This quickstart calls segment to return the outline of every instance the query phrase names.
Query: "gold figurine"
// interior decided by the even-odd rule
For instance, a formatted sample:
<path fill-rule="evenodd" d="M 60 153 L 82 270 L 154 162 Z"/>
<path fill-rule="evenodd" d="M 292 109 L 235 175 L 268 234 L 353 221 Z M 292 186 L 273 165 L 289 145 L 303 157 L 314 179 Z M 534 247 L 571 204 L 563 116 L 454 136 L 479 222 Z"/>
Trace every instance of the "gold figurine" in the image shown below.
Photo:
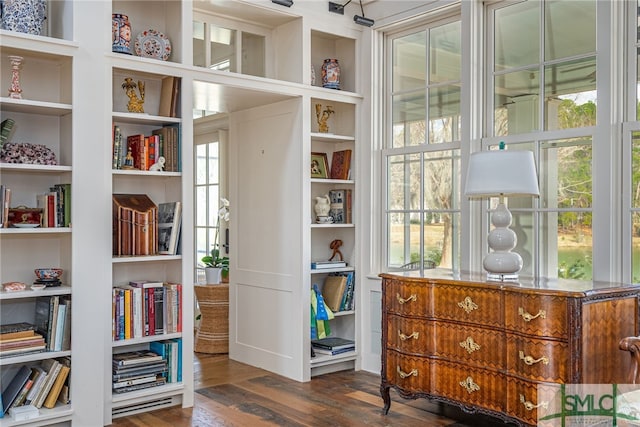
<path fill-rule="evenodd" d="M 329 119 L 330 115 L 335 113 L 331 106 L 327 106 L 325 110 L 322 110 L 322 104 L 315 104 L 316 114 L 318 125 L 318 131 L 321 133 L 329 133 L 329 128 L 327 124 L 327 120 Z"/>
<path fill-rule="evenodd" d="M 144 109 L 143 105 L 145 96 L 145 84 L 143 81 L 139 80 L 137 84 L 130 77 L 126 77 L 122 87 L 125 91 L 129 99 L 127 106 L 129 112 L 144 113 Z M 141 97 L 137 97 L 136 88 L 138 88 Z"/>

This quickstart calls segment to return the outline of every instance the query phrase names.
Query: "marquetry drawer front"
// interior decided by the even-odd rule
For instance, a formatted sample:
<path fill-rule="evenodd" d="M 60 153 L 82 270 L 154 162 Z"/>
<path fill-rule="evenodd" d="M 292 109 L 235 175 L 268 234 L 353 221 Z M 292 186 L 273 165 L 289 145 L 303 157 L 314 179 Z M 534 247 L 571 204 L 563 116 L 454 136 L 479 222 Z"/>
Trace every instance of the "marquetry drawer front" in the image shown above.
<path fill-rule="evenodd" d="M 429 285 L 408 282 L 404 282 L 397 280 L 390 280 L 386 282 L 385 295 L 385 308 L 390 313 L 395 313 L 408 316 L 413 316 L 426 317 L 430 316 Z"/>
<path fill-rule="evenodd" d="M 422 319 L 415 319 L 402 317 L 394 315 L 389 315 L 387 325 L 387 347 L 406 354 L 423 355 L 429 355 L 433 353 L 433 341 L 435 325 L 433 321 L 429 321 Z"/>
<path fill-rule="evenodd" d="M 441 285 L 433 288 L 434 302 L 434 314 L 437 319 L 446 319 L 457 320 L 495 327 L 503 328 L 503 321 L 501 308 L 502 306 L 502 291 L 498 289 L 486 288 L 464 287 Z"/>
<path fill-rule="evenodd" d="M 446 322 L 436 322 L 435 333 L 435 355 L 439 357 L 454 361 L 460 361 L 470 365 L 481 367 L 489 367 L 497 369 L 503 369 L 504 363 L 505 336 L 502 331 L 494 329 L 467 327 Z"/>
<path fill-rule="evenodd" d="M 390 350 L 386 350 L 386 378 L 388 382 L 397 386 L 407 391 L 416 392 L 427 392 L 430 388 L 430 369 L 429 360 L 426 358 L 404 355 Z"/>
<path fill-rule="evenodd" d="M 551 402 L 544 399 L 548 396 L 553 396 L 555 393 L 548 393 L 545 389 L 557 392 L 557 385 L 551 384 L 547 385 L 540 383 L 522 381 L 511 377 L 507 377 L 507 397 L 506 399 L 507 413 L 530 425 L 536 426 L 539 414 L 543 416 L 549 414 L 548 410 L 552 409 Z M 541 390 L 541 399 L 538 399 L 538 391 Z"/>
<path fill-rule="evenodd" d="M 569 382 L 569 363 L 570 357 L 568 344 L 563 342 L 538 339 L 528 339 L 523 337 L 507 335 L 507 367 L 508 373 L 527 377 L 538 381 L 561 382 Z"/>
<path fill-rule="evenodd" d="M 541 295 L 536 296 L 523 293 L 515 293 L 507 292 L 505 295 L 505 328 L 521 333 L 533 335 L 549 337 L 563 338 L 568 337 L 567 299 L 562 297 Z"/>
<path fill-rule="evenodd" d="M 434 366 L 433 375 L 434 383 L 433 394 L 446 397 L 467 404 L 471 404 L 496 411 L 504 411 L 505 385 L 505 377 L 500 372 L 466 366 L 461 364 L 440 361 Z"/>

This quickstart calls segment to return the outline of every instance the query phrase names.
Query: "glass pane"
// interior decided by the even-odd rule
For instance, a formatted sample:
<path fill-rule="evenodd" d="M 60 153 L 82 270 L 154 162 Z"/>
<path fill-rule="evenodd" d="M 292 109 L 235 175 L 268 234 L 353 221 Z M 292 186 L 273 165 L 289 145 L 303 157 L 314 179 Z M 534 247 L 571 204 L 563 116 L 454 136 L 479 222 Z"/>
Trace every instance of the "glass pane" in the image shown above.
<path fill-rule="evenodd" d="M 208 187 L 208 227 L 216 227 L 218 218 L 219 200 L 219 189 L 218 185 L 212 185 Z"/>
<path fill-rule="evenodd" d="M 459 253 L 459 235 L 460 225 L 459 223 L 460 215 L 456 213 L 446 212 L 435 213 L 431 212 L 425 212 L 425 223 L 423 228 L 424 234 L 424 269 L 440 267 L 450 269 L 458 265 Z"/>
<path fill-rule="evenodd" d="M 204 36 L 205 28 L 205 24 L 202 22 L 193 21 L 193 66 L 206 67 L 206 57 L 205 34 Z"/>
<path fill-rule="evenodd" d="M 217 142 L 207 144 L 208 148 L 208 160 L 209 165 L 208 172 L 208 183 L 210 184 L 219 183 L 219 147 Z"/>
<path fill-rule="evenodd" d="M 540 93 L 539 82 L 539 71 L 535 69 L 529 69 L 495 76 L 495 104 L 494 131 L 497 136 L 509 135 L 528 132 L 539 129 L 539 97 Z"/>
<path fill-rule="evenodd" d="M 460 80 L 461 52 L 461 39 L 460 32 L 461 24 L 460 21 L 434 28 L 430 32 L 429 78 L 431 84 L 436 83 Z"/>
<path fill-rule="evenodd" d="M 545 60 L 551 60 L 588 53 L 596 51 L 596 0 L 560 1 L 545 1 Z"/>
<path fill-rule="evenodd" d="M 196 170 L 196 185 L 201 185 L 206 184 L 207 180 L 206 167 L 207 162 L 206 155 L 206 151 L 207 145 L 196 145 L 196 166 L 195 164 Z"/>
<path fill-rule="evenodd" d="M 424 168 L 424 210 L 448 210 L 453 209 L 458 206 L 460 175 L 460 161 L 458 149 L 454 151 L 446 151 L 425 153 Z"/>
<path fill-rule="evenodd" d="M 196 227 L 207 227 L 207 186 L 199 186 L 195 188 L 196 219 Z"/>
<path fill-rule="evenodd" d="M 388 263 L 389 267 L 401 267 L 413 261 L 418 261 L 420 256 L 420 215 L 417 211 L 412 213 L 388 213 L 389 234 L 388 239 L 389 243 L 388 254 Z"/>
<path fill-rule="evenodd" d="M 632 214 L 632 226 L 633 230 L 632 239 L 632 279 L 634 283 L 640 282 L 640 213 L 636 212 Z"/>
<path fill-rule="evenodd" d="M 242 73 L 244 74 L 262 77 L 265 77 L 265 37 L 258 35 L 242 32 Z"/>
<path fill-rule="evenodd" d="M 508 200 L 508 207 L 512 214 L 512 222 L 510 228 L 516 233 L 517 243 L 513 251 L 519 254 L 523 261 L 523 266 L 519 274 L 525 276 L 534 277 L 534 267 L 533 258 L 535 237 L 534 233 L 533 216 L 532 212 L 518 212 L 517 207 L 515 202 L 526 198 L 529 202 L 534 198 L 530 197 L 524 197 L 522 198 L 513 198 Z"/>
<path fill-rule="evenodd" d="M 196 262 L 200 261 L 202 257 L 207 255 L 209 251 L 208 247 L 207 234 L 207 228 L 196 228 L 196 232 L 195 236 L 196 242 Z"/>
<path fill-rule="evenodd" d="M 541 242 L 542 259 L 547 261 L 546 271 L 542 271 L 541 275 L 551 278 L 555 277 L 588 280 L 592 280 L 592 230 L 590 221 L 585 220 L 583 212 L 564 212 L 560 214 L 555 212 L 551 212 L 541 215 Z M 575 222 L 570 226 L 563 221 L 563 217 L 572 216 Z"/>
<path fill-rule="evenodd" d="M 420 203 L 420 171 L 419 154 L 391 156 L 388 159 L 388 210 L 415 210 L 419 209 Z"/>
<path fill-rule="evenodd" d="M 550 209 L 561 208 L 592 208 L 592 142 L 590 138 L 576 138 L 572 139 L 544 142 L 541 147 L 539 170 L 540 181 L 540 199 L 541 207 Z M 562 214 L 558 221 L 568 226 L 578 226 L 572 214 Z M 591 213 L 581 215 L 581 220 L 591 224 Z"/>
<path fill-rule="evenodd" d="M 210 25 L 210 50 L 211 58 L 209 66 L 210 68 L 221 71 L 230 71 L 235 72 L 237 71 L 236 48 L 235 37 L 236 39 L 236 30 L 227 29 L 213 25 Z"/>
<path fill-rule="evenodd" d="M 495 71 L 503 70 L 507 68 L 518 67 L 539 63 L 540 57 L 539 49 L 540 17 L 538 2 L 521 2 L 495 11 L 495 31 L 494 35 L 495 41 L 495 67 Z"/>
<path fill-rule="evenodd" d="M 461 124 L 460 115 L 460 86 L 445 86 L 436 88 L 429 89 L 429 143 L 435 143 L 450 142 L 460 139 L 460 128 Z"/>
<path fill-rule="evenodd" d="M 632 132 L 632 184 L 630 198 L 631 196 L 631 204 L 632 208 L 640 208 L 640 131 Z"/>
<path fill-rule="evenodd" d="M 637 11 L 637 40 L 640 44 L 640 0 L 638 0 L 636 9 Z"/>
<path fill-rule="evenodd" d="M 638 52 L 637 67 L 636 71 L 637 73 L 637 83 L 636 93 L 637 115 L 635 119 L 640 120 L 640 48 L 638 48 Z M 640 25 L 639 27 L 639 35 L 640 33 Z"/>
<path fill-rule="evenodd" d="M 394 129 L 393 144 L 393 148 L 408 146 L 413 146 L 425 143 L 426 139 L 426 115 L 425 94 L 422 90 L 421 92 L 393 96 L 393 123 Z"/>
<path fill-rule="evenodd" d="M 393 91 L 402 91 L 426 87 L 426 33 L 424 31 L 393 40 L 393 87 Z"/>
<path fill-rule="evenodd" d="M 545 67 L 545 97 L 546 101 L 545 129 L 549 130 L 575 128 L 596 125 L 596 63 L 595 58 L 577 60 Z"/>

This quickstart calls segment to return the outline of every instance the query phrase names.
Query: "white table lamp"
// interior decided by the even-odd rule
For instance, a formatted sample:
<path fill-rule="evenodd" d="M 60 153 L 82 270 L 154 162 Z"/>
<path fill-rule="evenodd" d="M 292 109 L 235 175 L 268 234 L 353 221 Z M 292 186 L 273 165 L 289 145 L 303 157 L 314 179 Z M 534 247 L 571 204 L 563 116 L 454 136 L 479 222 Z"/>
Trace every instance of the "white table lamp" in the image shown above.
<path fill-rule="evenodd" d="M 471 198 L 499 197 L 499 203 L 491 216 L 491 222 L 494 227 L 488 235 L 489 252 L 483 260 L 483 267 L 488 273 L 488 280 L 516 280 L 523 264 L 521 256 L 517 253 L 512 251 L 518 242 L 515 232 L 509 228 L 512 217 L 504 202 L 504 197 L 523 196 L 539 196 L 539 190 L 533 152 L 520 150 L 506 151 L 502 142 L 499 150 L 484 151 L 474 153 L 470 156 L 465 188 L 465 195 Z"/>

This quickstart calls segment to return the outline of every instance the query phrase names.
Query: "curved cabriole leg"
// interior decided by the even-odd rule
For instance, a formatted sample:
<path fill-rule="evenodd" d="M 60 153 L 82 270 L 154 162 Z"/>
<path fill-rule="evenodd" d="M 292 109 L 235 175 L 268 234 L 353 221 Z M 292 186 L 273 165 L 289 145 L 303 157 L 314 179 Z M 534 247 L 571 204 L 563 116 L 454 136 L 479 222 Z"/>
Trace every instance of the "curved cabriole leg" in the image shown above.
<path fill-rule="evenodd" d="M 384 415 L 388 414 L 390 407 L 391 402 L 390 397 L 390 387 L 388 386 L 381 385 L 380 390 L 381 396 L 383 400 L 384 404 L 383 410 L 382 411 Z"/>

